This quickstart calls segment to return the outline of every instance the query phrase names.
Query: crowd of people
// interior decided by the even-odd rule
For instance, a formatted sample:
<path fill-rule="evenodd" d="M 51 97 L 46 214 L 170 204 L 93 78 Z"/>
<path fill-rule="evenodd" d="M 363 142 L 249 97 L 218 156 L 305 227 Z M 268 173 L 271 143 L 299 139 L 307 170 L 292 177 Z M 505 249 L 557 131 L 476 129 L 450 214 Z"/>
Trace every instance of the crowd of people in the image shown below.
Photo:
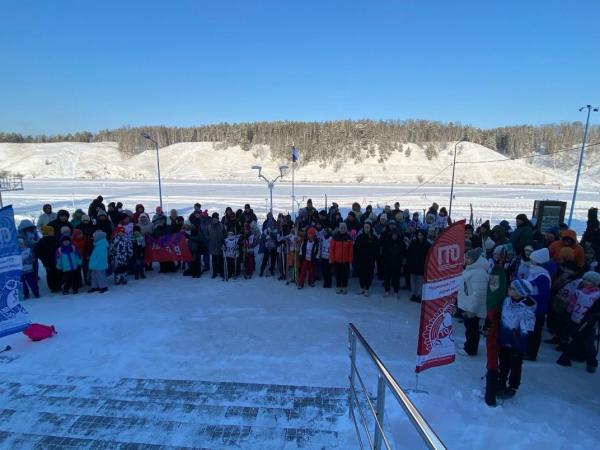
<path fill-rule="evenodd" d="M 38 260 L 44 266 L 49 291 L 76 294 L 85 284 L 93 292 L 105 293 L 108 289 L 108 276 L 113 275 L 115 285 L 127 284 L 129 275 L 141 280 L 156 267 L 147 257 L 147 238 L 184 233 L 191 258 L 187 261 L 164 261 L 157 264 L 160 273 L 179 272 L 198 279 L 204 273 L 228 281 L 239 277 L 270 276 L 303 289 L 321 282 L 324 289 L 336 287 L 336 294 L 347 294 L 350 278 L 358 278 L 358 294 L 369 297 L 379 282 L 383 288 L 383 296 L 399 295 L 402 289 L 410 290 L 410 301 L 420 302 L 427 252 L 437 236 L 452 223 L 446 209 L 434 203 L 423 215 L 400 209 L 400 203 L 377 212 L 369 205 L 364 209 L 356 202 L 344 218 L 336 202 L 329 209 L 317 210 L 310 199 L 294 220 L 289 214 L 274 217 L 270 212 L 261 224 L 249 204 L 236 211 L 228 207 L 222 216 L 217 212 L 210 213 L 197 203 L 187 218 L 174 209 L 167 215 L 158 206 L 151 216 L 140 203 L 131 212 L 119 202 L 105 203 L 101 195 L 89 205 L 87 213 L 78 208 L 72 215 L 65 209 L 55 213 L 48 203 L 37 221 L 22 220 L 18 228 L 23 260 L 23 297 L 39 297 Z M 514 230 L 506 219 L 493 227 L 489 221 L 465 226 L 465 267 L 457 304 L 457 318 L 464 323 L 466 340 L 460 352 L 469 357 L 478 353 L 480 336 L 485 336 L 487 359 L 485 402 L 493 407 L 499 398 L 513 397 L 520 385 L 523 360 L 536 361 L 544 328 L 553 336 L 545 341 L 561 353 L 556 363 L 569 367 L 573 361 L 585 361 L 587 371 L 591 373 L 597 369 L 597 328 L 600 305 L 600 278 L 598 259 L 600 252 L 600 227 L 596 208 L 588 212 L 587 228 L 580 241 L 574 231 L 564 224 L 543 231 L 523 213 L 516 216 Z"/>

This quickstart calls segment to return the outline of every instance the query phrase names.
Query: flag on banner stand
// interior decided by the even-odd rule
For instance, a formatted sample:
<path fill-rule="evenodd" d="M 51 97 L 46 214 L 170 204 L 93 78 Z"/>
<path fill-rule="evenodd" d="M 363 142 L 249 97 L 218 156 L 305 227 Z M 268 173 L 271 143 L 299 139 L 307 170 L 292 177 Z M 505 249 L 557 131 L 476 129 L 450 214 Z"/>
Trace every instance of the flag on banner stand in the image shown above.
<path fill-rule="evenodd" d="M 20 250 L 17 239 L 17 231 L 14 219 L 14 214 L 12 206 L 8 206 L 0 209 L 0 337 L 23 331 L 30 323 L 27 311 L 22 306 L 20 302 L 22 290 L 21 280 L 22 266 L 22 259 Z"/>
<path fill-rule="evenodd" d="M 452 317 L 456 309 L 457 294 L 461 282 L 464 263 L 464 240 L 465 220 L 453 224 L 441 233 L 429 250 L 426 260 L 423 284 L 420 322 L 418 340 L 416 373 L 418 373 L 432 367 L 449 364 L 455 360 L 455 350 L 452 326 Z"/>
<path fill-rule="evenodd" d="M 294 145 L 293 147 L 292 145 L 291 155 L 292 159 L 292 162 L 297 162 L 299 159 L 299 152 Z"/>

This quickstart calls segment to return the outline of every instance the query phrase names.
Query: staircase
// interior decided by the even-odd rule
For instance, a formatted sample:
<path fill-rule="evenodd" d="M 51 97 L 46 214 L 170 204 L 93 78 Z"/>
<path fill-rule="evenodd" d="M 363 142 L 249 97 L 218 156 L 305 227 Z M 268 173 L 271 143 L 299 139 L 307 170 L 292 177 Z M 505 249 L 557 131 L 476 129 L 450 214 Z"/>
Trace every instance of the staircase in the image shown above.
<path fill-rule="evenodd" d="M 0 374 L 0 449 L 39 449 L 48 450 L 71 449 L 123 450 L 226 449 L 236 448 L 249 449 L 353 449 L 357 444 L 351 422 L 347 417 L 348 403 L 348 389 L 264 384 L 123 378 L 110 380 L 79 376 Z"/>

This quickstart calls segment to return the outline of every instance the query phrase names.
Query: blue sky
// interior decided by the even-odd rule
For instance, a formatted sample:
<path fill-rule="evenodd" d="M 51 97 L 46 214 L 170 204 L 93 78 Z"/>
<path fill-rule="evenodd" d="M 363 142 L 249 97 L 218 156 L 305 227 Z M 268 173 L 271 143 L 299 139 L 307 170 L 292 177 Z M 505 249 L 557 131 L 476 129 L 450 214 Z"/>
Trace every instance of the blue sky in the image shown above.
<path fill-rule="evenodd" d="M 190 125 L 226 122 L 271 120 L 398 119 L 416 118 L 467 123 L 483 127 L 585 120 L 577 108 L 588 103 L 600 104 L 600 61 L 598 57 L 600 0 L 585 0 L 573 2 L 553 0 L 454 1 L 434 0 L 313 1 L 187 0 L 153 1 L 0 0 L 2 23 L 0 35 L 3 63 L 0 70 L 0 130 L 35 134 L 51 134 L 134 125 Z"/>

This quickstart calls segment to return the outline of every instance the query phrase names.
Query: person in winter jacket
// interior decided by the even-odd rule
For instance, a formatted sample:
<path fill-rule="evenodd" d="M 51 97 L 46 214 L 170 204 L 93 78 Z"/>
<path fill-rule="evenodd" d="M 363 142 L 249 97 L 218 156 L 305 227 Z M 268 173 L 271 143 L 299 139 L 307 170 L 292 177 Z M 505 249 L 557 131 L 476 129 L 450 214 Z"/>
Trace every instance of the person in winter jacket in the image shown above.
<path fill-rule="evenodd" d="M 319 251 L 319 243 L 316 236 L 316 229 L 311 227 L 307 232 L 307 238 L 303 240 L 299 255 L 301 263 L 300 268 L 300 272 L 298 280 L 298 289 L 302 289 L 307 275 L 308 273 L 308 282 L 310 287 L 314 286 L 315 280 L 315 273 L 314 264 L 318 257 Z"/>
<path fill-rule="evenodd" d="M 145 208 L 143 204 L 137 204 L 135 208 L 135 212 L 133 215 L 132 219 L 133 223 L 137 224 L 139 223 L 139 219 L 141 214 L 145 213 Z"/>
<path fill-rule="evenodd" d="M 224 255 L 225 265 L 225 280 L 228 280 L 230 277 L 237 278 L 237 271 L 238 247 L 240 236 L 233 233 L 233 231 L 229 231 L 223 243 L 222 250 Z"/>
<path fill-rule="evenodd" d="M 354 259 L 356 262 L 356 268 L 360 284 L 360 290 L 357 294 L 368 296 L 370 295 L 369 290 L 371 286 L 373 279 L 375 262 L 379 251 L 379 241 L 373 234 L 371 228 L 371 222 L 367 221 L 363 226 L 362 233 L 358 235 L 354 244 Z"/>
<path fill-rule="evenodd" d="M 267 266 L 269 263 L 269 272 L 272 277 L 274 274 L 275 265 L 277 258 L 277 233 L 278 231 L 274 220 L 269 220 L 269 216 L 263 225 L 263 229 L 261 237 L 261 245 L 260 251 L 263 255 L 259 276 L 262 277 Z"/>
<path fill-rule="evenodd" d="M 56 255 L 56 266 L 58 271 L 62 272 L 63 284 L 62 290 L 64 295 L 68 294 L 70 289 L 72 289 L 73 294 L 77 294 L 79 289 L 81 286 L 81 269 L 82 260 L 78 250 L 72 243 L 70 237 L 65 235 L 61 239 L 61 244 L 57 250 Z"/>
<path fill-rule="evenodd" d="M 95 200 L 93 200 L 89 206 L 88 211 L 88 215 L 92 219 L 96 219 L 99 211 L 102 210 L 102 211 L 106 211 L 106 209 L 103 203 L 103 198 L 102 196 L 98 196 Z"/>
<path fill-rule="evenodd" d="M 353 243 L 348 233 L 348 229 L 345 223 L 341 222 L 338 227 L 337 232 L 334 233 L 330 244 L 329 255 L 329 261 L 333 266 L 336 280 L 337 294 L 347 294 L 347 290 L 349 275 L 349 266 L 353 259 Z"/>
<path fill-rule="evenodd" d="M 96 230 L 93 235 L 93 249 L 90 257 L 88 266 L 89 270 L 91 287 L 88 292 L 91 293 L 95 292 L 104 293 L 108 290 L 108 286 L 106 272 L 108 269 L 108 261 L 109 245 L 104 232 L 100 230 Z"/>
<path fill-rule="evenodd" d="M 561 251 L 564 249 L 571 249 L 573 253 L 573 257 L 578 267 L 583 268 L 585 265 L 585 256 L 583 247 L 577 243 L 577 237 L 575 231 L 571 230 L 567 230 L 562 232 L 560 240 L 554 242 L 549 246 L 550 257 L 559 264 L 563 262 L 565 253 Z"/>
<path fill-rule="evenodd" d="M 450 218 L 448 217 L 448 213 L 445 207 L 442 207 L 439 211 L 439 212 L 436 218 L 436 228 L 439 230 L 443 230 L 449 226 L 450 222 Z"/>
<path fill-rule="evenodd" d="M 109 218 L 108 214 L 104 210 L 100 210 L 97 215 L 95 226 L 95 229 L 103 231 L 107 236 L 111 236 L 113 231 L 113 225 Z"/>
<path fill-rule="evenodd" d="M 73 228 L 69 221 L 69 215 L 68 211 L 64 210 L 59 210 L 57 218 L 53 221 L 48 224 L 50 226 L 54 228 L 54 235 L 59 239 L 61 235 L 61 230 L 63 227 L 67 227 L 71 232 Z"/>
<path fill-rule="evenodd" d="M 532 296 L 534 289 L 533 285 L 526 280 L 517 279 L 512 282 L 502 306 L 500 332 L 499 373 L 499 384 L 498 396 L 502 398 L 512 398 L 516 393 L 521 381 L 523 357 L 527 349 L 527 341 L 529 333 L 533 330 L 535 322 L 535 313 L 536 303 Z"/>
<path fill-rule="evenodd" d="M 564 366 L 571 366 L 571 360 L 575 358 L 577 354 L 581 354 L 586 359 L 586 369 L 589 373 L 593 373 L 597 370 L 598 362 L 596 357 L 597 351 L 594 345 L 597 324 L 600 320 L 600 273 L 589 271 L 584 274 L 580 283 L 571 302 L 570 308 L 571 312 L 571 341 L 557 361 L 558 364 Z"/>
<path fill-rule="evenodd" d="M 399 294 L 400 280 L 402 273 L 404 262 L 406 258 L 407 250 L 405 243 L 398 231 L 394 231 L 389 235 L 389 239 L 384 239 L 382 246 L 382 258 L 384 270 L 384 288 L 385 290 L 384 297 L 390 296 L 390 290 L 393 286 L 394 293 L 398 296 Z"/>
<path fill-rule="evenodd" d="M 416 239 L 411 242 L 408 248 L 407 255 L 407 264 L 410 274 L 411 296 L 410 300 L 414 302 L 421 302 L 421 295 L 426 258 L 431 244 L 427 241 L 425 231 L 421 229 L 416 232 Z"/>
<path fill-rule="evenodd" d="M 533 246 L 528 244 L 523 249 L 520 255 L 516 258 L 514 266 L 513 277 L 517 279 L 527 279 L 529 275 L 529 269 L 531 265 L 531 261 L 530 258 L 531 254 L 534 250 Z"/>
<path fill-rule="evenodd" d="M 519 214 L 516 218 L 516 230 L 512 234 L 510 238 L 511 243 L 512 243 L 516 253 L 520 254 L 525 246 L 533 243 L 533 228 L 531 223 L 525 214 Z"/>
<path fill-rule="evenodd" d="M 34 253 L 44 266 L 46 273 L 46 279 L 49 290 L 53 293 L 60 292 L 62 283 L 61 274 L 56 267 L 56 252 L 58 249 L 58 243 L 54 235 L 54 229 L 46 224 L 45 226 L 41 227 L 42 238 L 37 242 L 34 248 Z"/>
<path fill-rule="evenodd" d="M 72 242 L 78 250 L 82 259 L 82 263 L 83 279 L 86 284 L 89 284 L 89 280 L 88 267 L 90 255 L 93 247 L 93 244 L 91 239 L 83 234 L 81 230 L 77 228 L 73 230 L 72 237 Z"/>
<path fill-rule="evenodd" d="M 21 283 L 22 281 L 23 293 L 24 299 L 28 299 L 30 295 L 30 290 L 35 298 L 39 298 L 40 296 L 37 276 L 34 271 L 34 266 L 35 256 L 33 251 L 30 247 L 26 246 L 23 238 L 19 238 L 18 242 L 21 254 L 22 264 Z"/>
<path fill-rule="evenodd" d="M 485 403 L 489 406 L 496 406 L 496 395 L 499 389 L 499 343 L 500 311 L 502 304 L 507 292 L 507 275 L 504 267 L 506 260 L 506 253 L 505 246 L 498 246 L 493 250 L 492 257 L 491 266 L 488 270 L 490 275 L 486 297 L 486 314 L 485 327 L 487 331 L 486 342 L 486 374 Z"/>
<path fill-rule="evenodd" d="M 82 218 L 84 214 L 83 210 L 79 208 L 78 207 L 71 217 L 71 221 L 70 222 L 73 229 L 77 228 L 80 223 L 82 222 Z"/>
<path fill-rule="evenodd" d="M 575 296 L 575 292 L 581 281 L 582 272 L 574 261 L 568 261 L 560 265 L 560 273 L 556 279 L 552 281 L 551 300 L 550 307 L 548 313 L 548 329 L 554 336 L 544 342 L 554 344 L 558 344 L 564 347 L 568 342 L 569 334 L 570 312 L 569 308 L 572 300 Z"/>
<path fill-rule="evenodd" d="M 590 208 L 588 211 L 588 219 L 585 231 L 582 237 L 581 244 L 583 246 L 587 243 L 592 247 L 597 255 L 600 255 L 600 222 L 598 219 L 598 208 Z"/>
<path fill-rule="evenodd" d="M 147 213 L 143 212 L 141 213 L 140 213 L 138 217 L 137 224 L 140 228 L 140 232 L 144 235 L 152 235 L 153 233 L 154 228 L 152 223 Z"/>
<path fill-rule="evenodd" d="M 360 222 L 356 217 L 355 212 L 351 211 L 350 211 L 347 216 L 345 223 L 347 227 L 349 233 L 352 231 L 358 232 L 359 231 L 361 227 Z"/>
<path fill-rule="evenodd" d="M 463 286 L 458 292 L 458 307 L 464 311 L 463 315 L 466 341 L 463 348 L 466 354 L 470 356 L 477 355 L 479 343 L 479 331 L 480 319 L 485 319 L 487 312 L 486 299 L 489 280 L 489 276 L 487 272 L 488 263 L 482 253 L 482 248 L 475 248 L 466 253 L 465 262 L 466 266 L 463 275 Z"/>
<path fill-rule="evenodd" d="M 131 267 L 136 280 L 141 278 L 146 279 L 145 271 L 146 267 L 145 259 L 146 251 L 146 236 L 143 234 L 139 225 L 135 225 L 133 228 L 133 233 L 131 238 L 133 254 Z"/>
<path fill-rule="evenodd" d="M 202 273 L 202 256 L 204 252 L 204 243 L 200 232 L 197 227 L 192 227 L 191 230 L 190 235 L 188 238 L 188 246 L 193 258 L 191 262 L 190 267 L 184 273 L 187 277 L 188 275 L 194 278 L 200 278 Z"/>
<path fill-rule="evenodd" d="M 550 257 L 548 249 L 544 248 L 533 252 L 530 255 L 531 262 L 528 279 L 534 287 L 534 293 L 532 297 L 537 303 L 535 314 L 536 316 L 535 327 L 528 341 L 528 350 L 525 359 L 532 361 L 536 361 L 541 341 L 542 332 L 545 322 L 545 318 L 549 308 L 552 281 L 549 272 L 542 266 L 550 261 Z"/>
<path fill-rule="evenodd" d="M 212 268 L 212 277 L 213 279 L 220 275 L 224 279 L 224 265 L 223 252 L 224 236 L 223 227 L 219 220 L 219 214 L 215 212 L 212 214 L 210 226 L 208 232 L 208 246 L 212 261 L 211 260 Z"/>
<path fill-rule="evenodd" d="M 252 231 L 252 226 L 250 222 L 246 222 L 244 228 L 244 232 L 242 240 L 243 263 L 244 265 L 244 279 L 250 279 L 254 273 L 255 267 L 255 252 L 259 241 L 255 237 L 255 235 Z"/>
<path fill-rule="evenodd" d="M 57 219 L 57 214 L 52 211 L 52 206 L 49 204 L 45 204 L 42 209 L 42 213 L 39 217 L 37 221 L 37 226 L 39 231 L 41 232 L 42 227 L 47 225 L 53 221 Z"/>
<path fill-rule="evenodd" d="M 110 245 L 110 257 L 114 272 L 114 282 L 116 285 L 123 284 L 127 284 L 128 270 L 130 259 L 133 255 L 133 249 L 131 239 L 126 235 L 125 230 L 122 226 L 118 226 L 116 229 Z"/>
<path fill-rule="evenodd" d="M 319 254 L 321 270 L 324 282 L 323 287 L 326 288 L 332 288 L 332 279 L 331 266 L 329 262 L 330 247 L 332 238 L 331 230 L 329 228 L 325 228 L 319 242 Z"/>

